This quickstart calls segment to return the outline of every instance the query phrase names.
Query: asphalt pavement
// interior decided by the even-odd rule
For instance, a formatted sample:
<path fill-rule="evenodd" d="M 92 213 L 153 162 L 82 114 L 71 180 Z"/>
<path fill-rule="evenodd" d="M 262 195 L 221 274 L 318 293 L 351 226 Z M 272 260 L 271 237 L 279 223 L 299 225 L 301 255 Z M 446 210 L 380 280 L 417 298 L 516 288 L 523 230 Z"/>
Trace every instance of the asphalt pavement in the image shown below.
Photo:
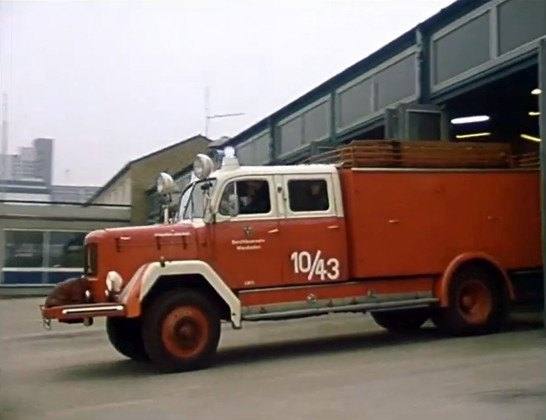
<path fill-rule="evenodd" d="M 128 361 L 111 347 L 105 334 L 103 321 L 89 327 L 52 323 L 53 331 L 43 331 L 37 306 L 43 299 L 0 300 L 0 418 L 4 420 L 43 419 L 66 420 L 275 419 L 389 419 L 546 420 L 546 341 L 539 314 L 516 318 L 506 332 L 487 336 L 460 338 L 445 338 L 430 326 L 411 336 L 397 337 L 377 327 L 368 315 L 340 315 L 276 322 L 247 323 L 239 332 L 224 325 L 217 359 L 214 366 L 203 371 L 163 375 L 156 374 L 148 365 Z"/>

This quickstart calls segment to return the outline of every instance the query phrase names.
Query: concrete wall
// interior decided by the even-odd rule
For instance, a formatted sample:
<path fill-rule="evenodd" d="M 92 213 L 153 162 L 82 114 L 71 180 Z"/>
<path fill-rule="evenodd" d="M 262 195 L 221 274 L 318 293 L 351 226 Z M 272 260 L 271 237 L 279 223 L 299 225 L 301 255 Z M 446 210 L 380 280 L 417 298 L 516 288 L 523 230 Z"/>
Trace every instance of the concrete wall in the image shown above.
<path fill-rule="evenodd" d="M 127 205 L 131 205 L 132 195 L 132 181 L 131 177 L 132 167 L 128 166 L 123 174 L 109 186 L 98 194 L 92 201 L 93 204 L 104 204 Z"/>
<path fill-rule="evenodd" d="M 27 227 L 36 223 L 40 224 L 44 223 L 55 222 L 76 223 L 87 222 L 95 224 L 110 223 L 123 223 L 129 220 L 130 210 L 126 207 L 91 206 L 63 205 L 34 204 L 32 205 L 20 204 L 0 203 L 0 227 L 6 224 L 19 223 L 27 224 Z"/>
<path fill-rule="evenodd" d="M 210 140 L 202 136 L 194 137 L 131 162 L 118 173 L 115 179 L 101 191 L 91 202 L 95 204 L 114 204 L 131 205 L 131 223 L 135 225 L 143 225 L 147 223 L 149 214 L 152 210 L 146 193 L 155 183 L 156 179 L 160 172 L 176 173 L 190 164 L 198 153 L 207 153 Z"/>

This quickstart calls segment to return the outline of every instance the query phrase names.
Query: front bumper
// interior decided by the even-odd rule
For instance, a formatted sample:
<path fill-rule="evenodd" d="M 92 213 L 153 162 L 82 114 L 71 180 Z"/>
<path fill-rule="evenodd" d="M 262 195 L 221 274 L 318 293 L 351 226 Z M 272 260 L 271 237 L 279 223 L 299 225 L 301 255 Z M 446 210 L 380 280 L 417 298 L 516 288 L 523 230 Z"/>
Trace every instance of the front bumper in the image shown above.
<path fill-rule="evenodd" d="M 85 277 L 68 279 L 56 285 L 51 293 L 47 297 L 44 305 L 40 305 L 40 310 L 45 327 L 50 327 L 51 320 L 55 319 L 65 323 L 83 323 L 90 326 L 94 317 L 111 317 L 124 316 L 126 312 L 125 305 L 119 302 L 117 295 L 108 296 L 110 302 L 102 302 L 96 303 L 90 302 L 90 295 L 87 281 Z"/>
<path fill-rule="evenodd" d="M 89 323 L 89 321 L 96 317 L 122 317 L 126 315 L 126 308 L 123 304 L 112 302 L 114 303 L 105 303 L 73 304 L 48 307 L 44 305 L 40 305 L 40 309 L 43 321 L 45 326 L 50 326 L 51 320 L 56 319 L 60 322 L 71 323 Z"/>

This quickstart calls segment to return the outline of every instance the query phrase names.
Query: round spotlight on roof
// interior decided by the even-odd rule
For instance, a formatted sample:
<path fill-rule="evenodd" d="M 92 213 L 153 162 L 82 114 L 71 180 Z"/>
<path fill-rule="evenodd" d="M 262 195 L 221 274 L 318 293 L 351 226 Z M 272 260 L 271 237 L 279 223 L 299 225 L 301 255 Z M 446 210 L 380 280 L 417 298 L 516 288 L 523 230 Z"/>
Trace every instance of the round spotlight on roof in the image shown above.
<path fill-rule="evenodd" d="M 490 117 L 486 115 L 475 115 L 477 116 L 472 116 L 455 118 L 451 120 L 451 123 L 456 125 L 461 124 L 465 124 L 481 122 L 487 121 L 491 118 Z"/>
<path fill-rule="evenodd" d="M 156 184 L 157 192 L 161 195 L 166 195 L 170 193 L 174 190 L 175 186 L 175 184 L 173 178 L 167 173 L 163 172 L 157 177 Z"/>
<path fill-rule="evenodd" d="M 540 95 L 542 92 L 540 88 L 536 88 L 532 90 L 531 93 L 533 95 Z"/>
<path fill-rule="evenodd" d="M 204 154 L 198 154 L 194 160 L 193 165 L 193 171 L 195 175 L 198 179 L 205 179 L 209 177 L 212 172 L 214 168 L 214 164 L 211 158 Z"/>

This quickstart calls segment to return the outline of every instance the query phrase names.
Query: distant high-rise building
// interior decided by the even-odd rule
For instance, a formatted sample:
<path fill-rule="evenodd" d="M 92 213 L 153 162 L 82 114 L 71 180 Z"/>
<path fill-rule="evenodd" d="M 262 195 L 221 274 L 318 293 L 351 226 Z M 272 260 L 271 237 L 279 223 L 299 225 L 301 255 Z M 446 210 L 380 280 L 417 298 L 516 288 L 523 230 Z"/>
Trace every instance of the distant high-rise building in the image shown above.
<path fill-rule="evenodd" d="M 85 203 L 98 191 L 100 187 L 92 186 L 64 185 L 53 185 L 52 180 L 53 146 L 53 140 L 49 138 L 35 138 L 32 146 L 19 148 L 19 153 L 14 155 L 0 154 L 0 200 L 46 202 Z"/>
<path fill-rule="evenodd" d="M 3 174 L 2 178 L 6 180 L 41 180 L 47 186 L 51 186 L 52 182 L 53 139 L 45 138 L 38 138 L 33 141 L 33 146 L 29 147 L 23 147 L 19 149 L 19 154 L 13 155 L 4 155 L 0 156 L 0 161 L 4 167 L 0 173 Z"/>
<path fill-rule="evenodd" d="M 48 138 L 38 138 L 34 140 L 34 149 L 35 153 L 34 160 L 34 177 L 42 179 L 49 187 L 52 183 L 53 140 Z"/>
<path fill-rule="evenodd" d="M 11 178 L 15 180 L 22 179 L 31 179 L 35 178 L 34 173 L 35 152 L 34 148 L 30 147 L 24 147 L 19 149 L 19 155 L 14 155 L 12 160 L 13 162 L 12 167 Z"/>

